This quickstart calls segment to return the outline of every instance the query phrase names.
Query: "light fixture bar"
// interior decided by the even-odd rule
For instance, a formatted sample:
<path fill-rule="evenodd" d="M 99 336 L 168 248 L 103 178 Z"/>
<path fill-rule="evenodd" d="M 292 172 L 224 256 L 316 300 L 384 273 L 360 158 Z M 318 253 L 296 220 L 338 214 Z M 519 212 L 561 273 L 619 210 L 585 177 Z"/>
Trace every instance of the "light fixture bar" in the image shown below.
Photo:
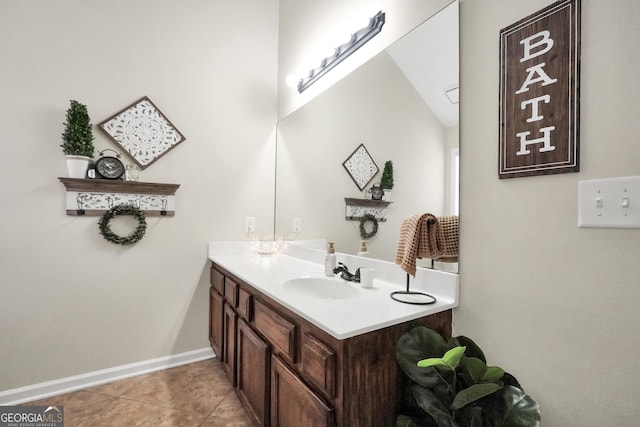
<path fill-rule="evenodd" d="M 370 40 L 380 32 L 385 22 L 385 13 L 379 11 L 376 15 L 369 20 L 369 24 L 352 35 L 350 41 L 336 48 L 334 54 L 322 60 L 319 67 L 314 68 L 309 71 L 308 76 L 299 80 L 297 86 L 299 94 L 301 93 L 325 74 L 336 66 Z"/>

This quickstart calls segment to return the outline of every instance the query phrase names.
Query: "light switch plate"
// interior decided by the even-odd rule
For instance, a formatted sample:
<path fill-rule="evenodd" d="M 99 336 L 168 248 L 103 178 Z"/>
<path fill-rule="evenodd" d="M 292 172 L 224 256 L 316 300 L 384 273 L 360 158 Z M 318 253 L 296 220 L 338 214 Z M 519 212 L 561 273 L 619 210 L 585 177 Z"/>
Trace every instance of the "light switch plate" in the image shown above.
<path fill-rule="evenodd" d="M 640 176 L 626 177 L 588 180 L 578 181 L 578 202 L 579 208 L 578 227 L 607 228 L 640 228 Z"/>

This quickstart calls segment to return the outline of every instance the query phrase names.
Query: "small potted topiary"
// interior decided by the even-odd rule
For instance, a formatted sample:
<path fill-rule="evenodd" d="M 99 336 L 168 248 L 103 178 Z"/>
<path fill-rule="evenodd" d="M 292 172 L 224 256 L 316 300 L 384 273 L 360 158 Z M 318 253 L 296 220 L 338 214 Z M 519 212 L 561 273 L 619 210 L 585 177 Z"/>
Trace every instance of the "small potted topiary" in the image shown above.
<path fill-rule="evenodd" d="M 391 191 L 394 185 L 393 176 L 393 165 L 391 159 L 385 162 L 381 179 L 381 186 L 383 190 L 384 194 L 384 199 L 387 201 L 391 201 Z"/>
<path fill-rule="evenodd" d="M 69 108 L 66 113 L 66 121 L 64 124 L 65 128 L 62 137 L 63 143 L 60 145 L 67 158 L 67 165 L 70 178 L 85 178 L 88 168 L 89 163 L 94 153 L 94 149 L 93 142 L 94 138 L 91 124 L 86 105 L 84 105 L 75 100 L 71 100 Z"/>

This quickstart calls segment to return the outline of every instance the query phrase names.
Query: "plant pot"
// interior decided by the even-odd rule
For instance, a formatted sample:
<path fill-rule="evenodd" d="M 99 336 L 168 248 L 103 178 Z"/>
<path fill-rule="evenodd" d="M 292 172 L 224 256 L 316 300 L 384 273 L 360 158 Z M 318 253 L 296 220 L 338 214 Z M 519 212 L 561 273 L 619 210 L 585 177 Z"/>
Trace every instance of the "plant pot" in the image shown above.
<path fill-rule="evenodd" d="M 383 189 L 384 193 L 383 196 L 383 200 L 386 201 L 390 202 L 391 200 L 392 190 L 390 189 Z"/>
<path fill-rule="evenodd" d="M 86 178 L 88 168 L 89 164 L 90 158 L 86 156 L 74 155 L 67 155 L 66 158 L 67 164 L 68 174 L 70 178 Z"/>

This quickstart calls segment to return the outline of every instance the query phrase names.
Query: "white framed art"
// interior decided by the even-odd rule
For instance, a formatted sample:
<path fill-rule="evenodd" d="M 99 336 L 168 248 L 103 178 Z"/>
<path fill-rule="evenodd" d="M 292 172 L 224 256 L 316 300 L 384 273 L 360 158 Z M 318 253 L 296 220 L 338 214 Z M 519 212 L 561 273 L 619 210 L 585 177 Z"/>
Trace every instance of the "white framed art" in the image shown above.
<path fill-rule="evenodd" d="M 121 147 L 138 165 L 142 169 L 146 168 L 186 139 L 180 132 L 169 120 L 153 103 L 148 97 L 144 96 L 99 124 L 99 128 L 115 143 Z"/>
<path fill-rule="evenodd" d="M 378 173 L 379 169 L 372 158 L 364 145 L 361 144 L 342 164 L 358 187 L 361 192 L 373 178 Z"/>

